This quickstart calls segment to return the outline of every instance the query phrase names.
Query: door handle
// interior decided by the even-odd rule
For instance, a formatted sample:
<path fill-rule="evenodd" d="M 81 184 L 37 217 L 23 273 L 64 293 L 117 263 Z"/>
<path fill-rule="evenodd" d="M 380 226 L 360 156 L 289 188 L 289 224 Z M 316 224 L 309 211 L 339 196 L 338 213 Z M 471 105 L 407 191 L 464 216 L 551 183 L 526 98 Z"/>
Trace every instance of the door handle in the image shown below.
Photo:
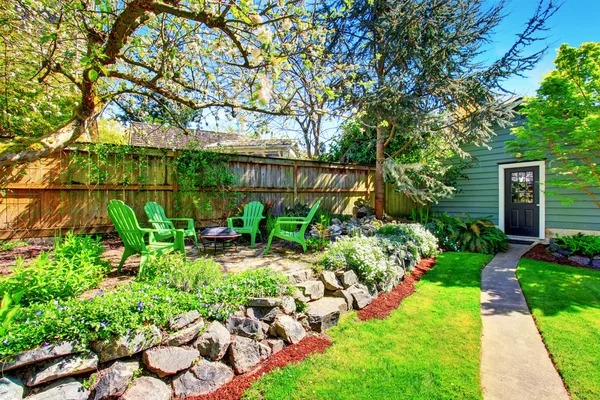
<path fill-rule="evenodd" d="M 536 204 L 537 207 L 540 207 L 540 204 Z"/>

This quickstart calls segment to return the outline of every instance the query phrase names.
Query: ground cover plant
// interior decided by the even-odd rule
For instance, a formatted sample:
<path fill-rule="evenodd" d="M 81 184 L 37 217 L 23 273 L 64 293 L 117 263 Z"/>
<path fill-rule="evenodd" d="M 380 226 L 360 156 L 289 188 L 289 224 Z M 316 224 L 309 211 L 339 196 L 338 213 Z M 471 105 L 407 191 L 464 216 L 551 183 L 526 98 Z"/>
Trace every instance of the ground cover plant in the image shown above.
<path fill-rule="evenodd" d="M 480 385 L 479 368 L 481 323 L 480 316 L 480 284 L 481 268 L 493 258 L 489 255 L 464 253 L 444 253 L 438 257 L 437 263 L 416 285 L 416 292 L 401 303 L 400 307 L 383 320 L 375 319 L 360 323 L 353 312 L 344 318 L 339 325 L 328 331 L 334 345 L 322 355 L 316 355 L 297 365 L 290 365 L 261 378 L 245 394 L 244 399 L 392 399 L 396 398 L 417 399 L 478 399 L 482 397 Z"/>
<path fill-rule="evenodd" d="M 585 235 L 581 232 L 577 234 L 569 236 L 563 236 L 557 235 L 555 244 L 565 250 L 567 250 L 574 254 L 592 257 L 600 254 L 600 236 L 594 235 Z"/>
<path fill-rule="evenodd" d="M 152 324 L 164 329 L 168 326 L 168 318 L 192 310 L 197 310 L 207 319 L 224 320 L 241 305 L 246 304 L 249 297 L 276 296 L 289 293 L 290 289 L 284 276 L 267 268 L 225 275 L 215 271 L 212 260 L 201 259 L 185 265 L 177 255 L 152 260 L 150 270 L 138 280 L 104 293 L 101 289 L 94 297 L 87 299 L 54 300 L 45 303 L 33 304 L 21 310 L 14 318 L 6 334 L 0 337 L 0 357 L 6 357 L 43 344 L 65 340 L 76 340 L 83 345 L 95 340 L 112 338 L 130 331 L 143 330 Z M 178 267 L 182 270 L 173 273 Z"/>
<path fill-rule="evenodd" d="M 55 239 L 55 245 L 53 251 L 46 253 L 42 253 L 28 264 L 18 258 L 10 276 L 0 279 L 0 295 L 4 293 L 22 293 L 22 303 L 27 304 L 71 297 L 97 286 L 110 270 L 110 264 L 102 257 L 103 249 L 100 239 L 89 236 L 77 236 L 69 232 L 65 237 Z"/>
<path fill-rule="evenodd" d="M 600 271 L 573 267 L 522 258 L 517 269 L 517 276 L 541 334 L 553 360 L 573 399 L 600 399 Z"/>

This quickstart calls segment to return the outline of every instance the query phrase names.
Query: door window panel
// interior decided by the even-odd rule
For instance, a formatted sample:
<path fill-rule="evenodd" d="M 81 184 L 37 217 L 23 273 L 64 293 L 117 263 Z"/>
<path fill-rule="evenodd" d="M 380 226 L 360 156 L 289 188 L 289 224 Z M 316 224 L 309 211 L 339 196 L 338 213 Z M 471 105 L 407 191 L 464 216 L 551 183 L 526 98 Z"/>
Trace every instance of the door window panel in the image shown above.
<path fill-rule="evenodd" d="M 534 203 L 534 178 L 533 171 L 528 171 L 526 172 L 511 172 L 511 203 Z"/>

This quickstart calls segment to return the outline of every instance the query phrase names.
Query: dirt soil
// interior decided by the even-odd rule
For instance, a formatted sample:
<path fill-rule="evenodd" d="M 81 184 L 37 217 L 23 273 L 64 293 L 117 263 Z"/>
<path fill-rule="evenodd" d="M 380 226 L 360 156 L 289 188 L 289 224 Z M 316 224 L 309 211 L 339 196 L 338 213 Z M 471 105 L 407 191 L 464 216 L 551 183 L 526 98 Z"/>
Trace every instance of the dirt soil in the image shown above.
<path fill-rule="evenodd" d="M 277 368 L 281 368 L 291 363 L 298 363 L 306 358 L 315 352 L 322 353 L 331 345 L 331 341 L 326 337 L 322 335 L 311 335 L 302 340 L 298 343 L 285 348 L 269 358 L 255 370 L 246 374 L 237 376 L 232 380 L 213 393 L 200 396 L 187 398 L 189 400 L 237 400 L 241 398 L 243 394 L 252 384 L 255 380 Z"/>
<path fill-rule="evenodd" d="M 522 258 L 534 259 L 533 260 L 550 262 L 558 264 L 582 268 L 597 269 L 591 265 L 587 266 L 584 266 L 576 263 L 570 260 L 566 257 L 557 257 L 546 251 L 548 245 L 538 244 L 528 251 Z"/>
<path fill-rule="evenodd" d="M 414 285 L 423 275 L 435 265 L 436 260 L 433 258 L 425 258 L 416 266 L 409 276 L 404 279 L 402 283 L 397 286 L 390 292 L 381 294 L 369 305 L 358 312 L 358 316 L 360 320 L 364 321 L 376 318 L 382 319 L 387 317 L 394 310 L 398 308 L 402 300 L 411 295 L 415 290 Z"/>

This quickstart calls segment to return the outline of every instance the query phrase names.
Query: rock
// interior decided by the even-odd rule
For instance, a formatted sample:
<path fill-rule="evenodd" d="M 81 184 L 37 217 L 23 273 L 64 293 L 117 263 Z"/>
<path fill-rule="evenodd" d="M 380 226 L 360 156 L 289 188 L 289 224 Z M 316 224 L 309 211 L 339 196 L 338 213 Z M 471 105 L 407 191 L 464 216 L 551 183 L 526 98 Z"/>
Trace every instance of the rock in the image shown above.
<path fill-rule="evenodd" d="M 295 290 L 292 296 L 295 302 L 306 304 L 307 303 L 310 301 L 310 298 L 305 296 L 304 295 L 301 289 L 295 288 Z"/>
<path fill-rule="evenodd" d="M 227 327 L 230 333 L 250 338 L 258 339 L 262 339 L 264 334 L 263 328 L 260 321 L 258 319 L 248 318 L 241 318 L 232 316 L 228 319 L 227 323 Z"/>
<path fill-rule="evenodd" d="M 328 231 L 330 235 L 337 235 L 335 236 L 342 234 L 342 227 L 339 225 L 333 225 L 328 228 Z"/>
<path fill-rule="evenodd" d="M 271 349 L 266 345 L 249 338 L 241 336 L 234 336 L 228 352 L 229 356 L 229 362 L 236 374 L 242 374 L 249 371 L 261 361 L 265 359 L 270 355 Z"/>
<path fill-rule="evenodd" d="M 201 317 L 200 313 L 196 310 L 193 310 L 188 312 L 174 317 L 169 319 L 169 325 L 172 330 L 179 330 L 189 325 L 197 320 Z"/>
<path fill-rule="evenodd" d="M 22 382 L 18 379 L 14 377 L 2 377 L 0 380 L 0 400 L 22 400 L 23 396 L 24 388 Z"/>
<path fill-rule="evenodd" d="M 278 318 L 272 326 L 276 334 L 287 342 L 291 344 L 297 343 L 304 338 L 306 334 L 305 330 L 300 323 L 293 318 L 287 315 L 283 315 Z"/>
<path fill-rule="evenodd" d="M 293 297 L 288 295 L 283 297 L 280 306 L 284 313 L 289 314 L 293 314 L 296 310 L 296 303 Z"/>
<path fill-rule="evenodd" d="M 284 344 L 283 340 L 277 339 L 268 339 L 263 342 L 264 343 L 271 349 L 271 354 L 275 354 L 280 351 L 284 349 Z"/>
<path fill-rule="evenodd" d="M 572 255 L 568 257 L 568 261 L 569 260 L 576 263 L 577 264 L 583 266 L 585 266 L 589 265 L 592 260 L 590 258 L 576 255 Z"/>
<path fill-rule="evenodd" d="M 353 297 L 353 308 L 359 310 L 365 307 L 371 303 L 372 299 L 368 289 L 365 285 L 357 284 L 352 286 L 347 289 L 348 293 Z"/>
<path fill-rule="evenodd" d="M 150 349 L 144 352 L 142 360 L 149 370 L 153 372 L 161 378 L 168 376 L 189 368 L 193 365 L 194 361 L 200 357 L 199 351 L 197 349 L 177 347 L 163 347 Z"/>
<path fill-rule="evenodd" d="M 594 259 L 590 265 L 595 269 L 600 269 L 600 260 L 596 259 Z"/>
<path fill-rule="evenodd" d="M 148 330 L 137 332 L 132 332 L 115 340 L 107 341 L 106 340 L 97 342 L 93 345 L 93 349 L 98 353 L 100 363 L 129 356 L 137 353 L 159 344 L 162 340 L 162 336 L 160 331 L 156 326 L 152 325 Z"/>
<path fill-rule="evenodd" d="M 280 305 L 281 299 L 277 298 L 249 298 L 248 301 L 248 306 L 259 307 L 277 307 Z"/>
<path fill-rule="evenodd" d="M 185 328 L 178 331 L 165 337 L 162 342 L 163 345 L 172 346 L 180 346 L 188 343 L 195 339 L 205 326 L 204 320 L 200 319 Z"/>
<path fill-rule="evenodd" d="M 131 361 L 117 361 L 107 368 L 97 382 L 95 389 L 95 395 L 94 400 L 102 400 L 114 397 L 121 396 L 125 391 L 130 383 L 133 379 L 135 371 L 137 371 L 140 366 L 138 360 L 133 360 Z"/>
<path fill-rule="evenodd" d="M 320 276 L 320 279 L 323 283 L 326 290 L 334 291 L 343 289 L 342 285 L 340 283 L 335 275 L 335 273 L 331 271 L 323 271 Z"/>
<path fill-rule="evenodd" d="M 214 392 L 220 387 L 233 379 L 234 374 L 228 366 L 220 362 L 210 362 L 202 358 L 195 366 L 180 375 L 174 379 L 172 384 L 175 397 L 179 398 L 183 398 L 202 395 Z"/>
<path fill-rule="evenodd" d="M 324 296 L 324 291 L 325 287 L 322 281 L 307 281 L 296 285 L 296 286 L 301 292 L 304 297 L 308 298 L 312 301 L 320 299 Z"/>
<path fill-rule="evenodd" d="M 319 332 L 323 332 L 327 329 L 337 324 L 341 315 L 347 312 L 347 307 L 346 300 L 342 298 L 323 297 L 322 299 L 309 303 L 306 313 L 308 322 L 312 330 Z"/>
<path fill-rule="evenodd" d="M 336 218 L 332 218 L 330 222 L 330 223 L 333 227 L 334 225 L 338 226 L 342 225 L 342 224 L 341 220 L 340 220 Z"/>
<path fill-rule="evenodd" d="M 246 315 L 250 318 L 257 320 L 263 321 L 268 323 L 272 323 L 276 319 L 279 314 L 281 314 L 281 310 L 277 307 L 249 307 L 246 311 Z"/>
<path fill-rule="evenodd" d="M 87 400 L 89 396 L 89 391 L 83 387 L 84 386 L 73 378 L 68 378 L 63 380 L 57 381 L 50 385 L 42 391 L 36 394 L 28 396 L 25 400 Z"/>
<path fill-rule="evenodd" d="M 201 355 L 209 358 L 213 360 L 220 360 L 225 354 L 231 342 L 230 332 L 221 323 L 214 321 L 209 326 L 202 335 L 198 338 L 194 344 L 194 347 L 197 347 Z"/>
<path fill-rule="evenodd" d="M 353 207 L 353 212 L 356 217 L 360 219 L 366 217 L 373 216 L 374 212 L 373 208 L 367 205 L 362 205 L 364 206 Z"/>
<path fill-rule="evenodd" d="M 171 400 L 171 390 L 167 384 L 158 379 L 150 377 L 144 376 L 133 381 L 133 383 L 121 398 L 121 400 Z"/>
<path fill-rule="evenodd" d="M 84 354 L 80 355 L 76 354 L 56 359 L 50 361 L 38 368 L 36 367 L 35 373 L 27 380 L 26 385 L 30 387 L 49 382 L 59 379 L 92 371 L 96 369 L 98 365 L 98 357 L 94 354 Z"/>
<path fill-rule="evenodd" d="M 338 277 L 344 289 L 346 289 L 355 284 L 359 283 L 358 277 L 354 271 L 352 270 L 349 270 L 342 272 Z"/>
<path fill-rule="evenodd" d="M 1 364 L 0 372 L 4 372 L 21 367 L 54 358 L 68 355 L 79 352 L 78 351 L 76 342 L 63 342 L 56 344 L 52 344 L 21 353 L 15 356 L 11 362 Z"/>
<path fill-rule="evenodd" d="M 313 269 L 304 269 L 302 270 L 298 270 L 284 273 L 284 275 L 288 277 L 289 281 L 293 284 L 296 284 L 311 280 L 314 278 L 314 274 L 312 270 Z"/>
<path fill-rule="evenodd" d="M 353 309 L 353 296 L 346 290 L 339 290 L 334 292 L 332 296 L 338 298 L 343 298 L 346 303 L 347 309 L 349 311 Z"/>

